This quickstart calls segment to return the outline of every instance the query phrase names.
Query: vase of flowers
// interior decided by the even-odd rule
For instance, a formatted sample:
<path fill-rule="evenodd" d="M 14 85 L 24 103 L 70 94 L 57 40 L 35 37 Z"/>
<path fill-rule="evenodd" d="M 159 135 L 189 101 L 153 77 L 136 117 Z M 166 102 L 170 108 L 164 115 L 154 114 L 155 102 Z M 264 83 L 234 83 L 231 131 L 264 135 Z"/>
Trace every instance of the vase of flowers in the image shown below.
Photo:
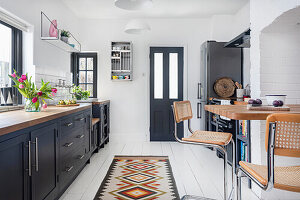
<path fill-rule="evenodd" d="M 72 89 L 72 93 L 78 101 L 79 100 L 87 100 L 89 97 L 90 96 L 90 92 L 88 91 L 84 91 L 81 87 L 74 85 L 73 85 Z"/>
<path fill-rule="evenodd" d="M 57 91 L 57 89 L 50 86 L 48 81 L 45 83 L 42 79 L 41 82 L 41 88 L 37 89 L 36 85 L 31 81 L 32 77 L 31 76 L 28 80 L 28 74 L 24 75 L 18 76 L 18 74 L 14 69 L 14 73 L 8 76 L 14 81 L 15 85 L 12 86 L 16 88 L 17 88 L 20 93 L 25 97 L 25 105 L 24 107 L 26 112 L 39 112 L 41 109 L 41 104 L 44 109 L 48 108 L 47 107 L 47 103 L 46 105 L 45 99 L 51 99 L 52 101 L 52 98 L 55 94 Z"/>

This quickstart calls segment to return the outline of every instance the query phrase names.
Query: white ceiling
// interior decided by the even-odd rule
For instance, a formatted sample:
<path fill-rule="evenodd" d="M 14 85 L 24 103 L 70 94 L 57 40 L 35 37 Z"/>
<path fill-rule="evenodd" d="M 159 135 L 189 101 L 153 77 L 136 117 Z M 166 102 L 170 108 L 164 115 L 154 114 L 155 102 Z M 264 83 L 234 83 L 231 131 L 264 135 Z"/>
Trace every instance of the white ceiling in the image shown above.
<path fill-rule="evenodd" d="M 68 7 L 80 18 L 86 18 L 107 19 L 124 18 L 128 19 L 133 18 L 196 18 L 209 17 L 213 15 L 220 14 L 234 14 L 250 0 L 153 0 L 154 5 L 151 9 L 139 11 L 129 11 L 123 10 L 114 6 L 114 0 L 62 0 L 64 4 Z"/>

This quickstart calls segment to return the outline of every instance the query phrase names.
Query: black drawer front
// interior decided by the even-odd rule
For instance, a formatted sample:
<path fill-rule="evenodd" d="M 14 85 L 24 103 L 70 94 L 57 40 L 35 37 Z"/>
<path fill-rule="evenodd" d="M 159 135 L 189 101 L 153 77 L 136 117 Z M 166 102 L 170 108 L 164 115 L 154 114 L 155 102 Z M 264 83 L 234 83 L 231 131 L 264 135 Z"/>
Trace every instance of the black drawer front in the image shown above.
<path fill-rule="evenodd" d="M 62 136 L 65 135 L 66 135 L 74 128 L 74 124 L 73 117 L 70 117 L 61 121 L 61 128 Z"/>
<path fill-rule="evenodd" d="M 73 118 L 74 124 L 74 128 L 82 127 L 85 126 L 86 122 L 87 122 L 86 118 L 83 113 L 78 115 L 77 115 Z"/>
<path fill-rule="evenodd" d="M 71 182 L 74 177 L 83 166 L 86 162 L 86 157 L 85 150 L 84 148 L 80 148 L 80 149 L 71 155 L 69 155 L 66 159 L 62 160 L 61 165 L 61 188 L 63 188 Z"/>
<path fill-rule="evenodd" d="M 63 158 L 69 154 L 70 152 L 74 152 L 77 149 L 85 149 L 86 143 L 87 142 L 85 142 L 88 136 L 84 133 L 83 128 L 73 132 L 71 135 L 72 136 L 61 138 L 60 147 L 60 154 L 62 158 Z"/>

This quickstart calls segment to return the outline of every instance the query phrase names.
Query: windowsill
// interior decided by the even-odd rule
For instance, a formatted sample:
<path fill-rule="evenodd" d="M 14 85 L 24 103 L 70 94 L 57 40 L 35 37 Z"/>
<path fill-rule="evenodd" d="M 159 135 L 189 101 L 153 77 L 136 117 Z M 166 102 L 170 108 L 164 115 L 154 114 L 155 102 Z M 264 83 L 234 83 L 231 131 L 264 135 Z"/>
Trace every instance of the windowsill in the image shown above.
<path fill-rule="evenodd" d="M 20 110 L 24 108 L 24 105 L 15 105 L 11 106 L 0 106 L 0 113 L 5 112 L 17 110 Z"/>

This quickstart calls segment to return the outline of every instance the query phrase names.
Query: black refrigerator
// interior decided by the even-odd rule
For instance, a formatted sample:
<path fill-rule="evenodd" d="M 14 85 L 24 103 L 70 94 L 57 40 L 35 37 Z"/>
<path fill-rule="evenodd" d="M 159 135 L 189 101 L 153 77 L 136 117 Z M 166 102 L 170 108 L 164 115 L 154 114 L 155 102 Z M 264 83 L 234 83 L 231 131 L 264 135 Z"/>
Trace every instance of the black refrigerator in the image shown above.
<path fill-rule="evenodd" d="M 206 41 L 201 46 L 201 61 L 200 80 L 198 84 L 198 112 L 203 114 L 200 119 L 200 126 L 202 130 L 209 130 L 210 117 L 208 113 L 204 111 L 204 104 L 210 104 L 210 98 L 216 98 L 223 99 L 217 95 L 214 90 L 214 84 L 216 80 L 220 78 L 225 77 L 231 78 L 235 82 L 242 83 L 243 71 L 243 52 L 242 48 L 228 48 L 223 46 L 227 43 L 226 42 Z M 234 124 L 230 121 L 220 119 L 220 122 L 225 123 L 219 131 L 230 132 L 234 134 L 233 137 L 235 137 L 235 128 Z M 228 161 L 232 162 L 231 150 L 231 146 L 227 149 L 229 154 L 228 157 Z M 220 152 L 217 152 L 217 155 L 221 157 Z M 210 131 L 216 131 L 215 129 Z"/>

